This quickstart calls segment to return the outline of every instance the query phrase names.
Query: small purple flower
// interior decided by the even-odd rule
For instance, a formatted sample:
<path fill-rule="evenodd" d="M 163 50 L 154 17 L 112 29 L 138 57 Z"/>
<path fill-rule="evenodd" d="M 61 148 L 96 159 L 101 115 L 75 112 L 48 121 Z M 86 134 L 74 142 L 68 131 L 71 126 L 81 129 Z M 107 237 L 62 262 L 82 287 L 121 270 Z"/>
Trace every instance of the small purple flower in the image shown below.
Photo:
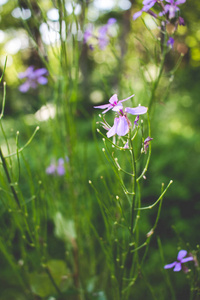
<path fill-rule="evenodd" d="M 149 146 L 151 140 L 153 140 L 153 138 L 147 137 L 144 141 L 144 151 L 146 155 L 147 151 L 147 150 Z"/>
<path fill-rule="evenodd" d="M 178 6 L 178 5 L 182 4 L 186 2 L 186 0 L 178 0 L 176 1 L 172 0 L 164 0 L 170 4 L 166 4 L 165 7 L 164 11 L 166 12 L 164 12 L 165 14 L 168 13 L 169 15 L 169 19 L 173 19 L 176 15 L 176 12 L 180 10 Z"/>
<path fill-rule="evenodd" d="M 118 101 L 118 99 L 117 94 L 114 94 L 109 100 L 109 104 L 102 105 L 96 106 L 93 107 L 96 108 L 101 109 L 105 109 L 102 113 L 104 114 L 105 113 L 111 109 L 114 111 L 119 111 L 123 109 L 123 107 L 121 103 L 125 101 L 126 101 L 134 96 L 135 95 L 132 95 L 129 97 L 125 99 Z"/>
<path fill-rule="evenodd" d="M 66 171 L 65 170 L 65 161 L 68 162 L 69 160 L 69 159 L 66 155 L 65 160 L 62 158 L 58 159 L 58 161 L 56 164 L 55 161 L 52 162 L 49 167 L 46 168 L 46 174 L 51 175 L 56 175 L 61 176 L 65 175 Z"/>
<path fill-rule="evenodd" d="M 91 37 L 93 37 L 97 39 L 99 48 L 100 50 L 104 50 L 105 48 L 109 43 L 110 37 L 109 33 L 109 29 L 115 22 L 116 24 L 116 19 L 114 18 L 110 18 L 107 23 L 99 28 L 98 32 L 98 36 L 97 36 L 93 33 L 94 31 L 94 29 L 92 25 L 93 24 L 89 24 L 87 29 L 85 30 L 84 35 L 84 39 L 83 37 L 84 43 L 87 43 Z M 94 49 L 93 45 L 89 43 L 89 46 L 92 51 Z"/>
<path fill-rule="evenodd" d="M 86 42 L 87 44 L 87 42 L 90 38 L 91 37 L 93 36 L 93 28 L 92 24 L 89 24 L 87 29 L 85 30 L 83 39 L 85 44 Z"/>
<path fill-rule="evenodd" d="M 112 26 L 115 22 L 116 24 L 116 19 L 114 18 L 110 18 L 107 23 L 107 24 L 101 27 L 100 26 L 98 40 L 99 44 L 99 48 L 102 50 L 104 50 L 107 45 L 108 45 L 109 41 L 109 37 L 108 33 L 110 26 Z"/>
<path fill-rule="evenodd" d="M 170 37 L 167 42 L 167 46 L 172 49 L 174 45 L 174 39 L 171 37 Z"/>
<path fill-rule="evenodd" d="M 19 90 L 23 93 L 26 93 L 30 88 L 35 89 L 37 88 L 38 84 L 44 85 L 47 84 L 48 80 L 48 79 L 43 76 L 48 74 L 48 71 L 44 68 L 42 68 L 34 70 L 34 66 L 29 66 L 25 72 L 23 72 L 19 73 L 18 76 L 21 80 L 22 79 L 26 78 L 26 80 L 23 84 L 19 86 Z"/>
<path fill-rule="evenodd" d="M 46 168 L 46 174 L 51 175 L 55 174 L 56 170 L 56 166 L 55 163 L 51 163 L 49 166 L 49 167 Z"/>
<path fill-rule="evenodd" d="M 174 268 L 173 271 L 176 272 L 177 272 L 184 268 L 185 267 L 181 265 L 189 261 L 193 261 L 194 260 L 192 256 L 190 256 L 185 258 L 186 254 L 187 256 L 187 251 L 185 250 L 180 250 L 177 257 L 177 261 L 174 262 L 170 264 L 165 265 L 164 267 L 165 269 Z"/>

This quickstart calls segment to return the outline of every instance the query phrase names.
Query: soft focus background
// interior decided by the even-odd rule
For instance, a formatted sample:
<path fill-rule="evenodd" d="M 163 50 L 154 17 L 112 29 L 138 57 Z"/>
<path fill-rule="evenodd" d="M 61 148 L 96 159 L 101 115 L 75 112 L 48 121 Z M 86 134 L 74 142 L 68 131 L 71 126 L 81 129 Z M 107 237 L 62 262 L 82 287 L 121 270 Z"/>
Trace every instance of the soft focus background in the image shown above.
<path fill-rule="evenodd" d="M 88 180 L 92 180 L 98 189 L 102 189 L 102 197 L 106 198 L 106 192 L 102 187 L 101 176 L 112 176 L 112 172 L 101 152 L 102 142 L 100 138 L 95 132 L 95 123 L 98 119 L 98 111 L 94 111 L 93 106 L 105 103 L 116 92 L 120 100 L 134 93 L 133 104 L 148 105 L 150 74 L 153 79 L 157 71 L 154 62 L 150 59 L 146 50 L 153 51 L 152 37 L 144 24 L 156 35 L 157 30 L 151 17 L 147 14 L 133 22 L 132 15 L 141 8 L 141 1 L 117 0 L 65 1 L 65 12 L 68 19 L 68 27 L 63 29 L 66 43 L 69 48 L 68 57 L 64 58 L 64 50 L 60 52 L 58 1 L 42 0 L 16 1 L 0 0 L 0 69 L 2 74 L 7 55 L 7 63 L 4 79 L 7 83 L 5 112 L 2 122 L 11 153 L 15 151 L 16 143 L 16 132 L 19 131 L 19 146 L 23 147 L 38 125 L 40 128 L 30 145 L 23 151 L 20 167 L 17 163 L 17 158 L 12 158 L 14 177 L 25 199 L 31 203 L 31 195 L 37 195 L 40 199 L 35 209 L 45 211 L 45 201 L 52 201 L 50 212 L 45 217 L 41 215 L 40 224 L 47 220 L 48 256 L 55 260 L 62 260 L 68 255 L 76 256 L 63 232 L 70 231 L 71 239 L 78 237 L 79 258 L 82 262 L 80 273 L 83 287 L 89 292 L 84 299 L 113 299 L 106 296 L 105 288 L 108 278 L 103 254 L 99 250 L 99 244 L 89 224 L 91 221 L 103 236 L 102 220 L 94 191 L 88 185 Z M 170 276 L 177 299 L 189 299 L 189 284 L 186 275 L 182 272 L 177 274 L 163 269 L 164 264 L 172 262 L 176 259 L 178 249 L 196 250 L 199 242 L 200 215 L 200 105 L 199 101 L 200 89 L 200 2 L 196 0 L 188 1 L 181 7 L 181 13 L 186 23 L 185 27 L 179 27 L 175 40 L 174 48 L 168 53 L 165 71 L 171 70 L 182 52 L 184 56 L 174 77 L 164 76 L 156 93 L 157 101 L 153 109 L 152 120 L 152 154 L 150 166 L 143 184 L 142 203 L 147 206 L 159 197 L 162 182 L 166 184 L 172 179 L 173 183 L 164 198 L 161 215 L 145 265 L 146 276 L 154 291 L 144 289 L 145 279 L 139 280 L 134 289 L 134 299 L 171 299 L 168 282 Z M 23 266 L 28 252 L 35 265 L 40 265 L 39 254 L 32 253 L 32 247 L 21 247 L 21 237 L 6 209 L 5 180 L 1 177 L 1 229 L 9 240 L 7 249 L 2 246 L 5 242 L 5 237 L 1 238 L 0 267 L 0 300 L 28 299 L 16 276 L 17 269 L 7 262 L 12 257 L 5 258 L 5 253 L 12 252 L 17 262 Z M 103 50 L 96 48 L 92 51 L 83 41 L 83 33 L 89 23 L 99 26 L 105 24 L 110 17 L 117 19 L 112 28 L 112 43 Z M 17 74 L 24 71 L 31 65 L 38 68 L 45 67 L 49 70 L 48 84 L 22 94 L 18 89 L 22 81 Z M 73 162 L 64 177 L 55 178 L 48 175 L 45 171 L 52 161 L 67 157 L 65 164 L 67 170 L 68 162 Z M 153 210 L 142 215 L 141 230 L 145 236 L 151 227 L 157 213 Z M 32 271 L 30 278 L 32 286 L 37 292 L 34 299 L 52 299 L 48 293 L 39 292 Z M 5 138 L 1 133 L 1 147 L 5 154 L 9 152 Z M 171 89 L 165 98 L 163 94 L 167 80 L 171 80 Z M 111 194 L 115 189 L 115 179 L 109 181 Z M 63 102 L 66 106 L 67 123 L 62 114 Z M 68 99 L 73 108 L 68 111 Z M 69 294 L 67 299 L 79 299 Z M 73 221 L 78 219 L 75 231 Z M 29 261 L 29 270 L 34 270 Z M 57 208 L 58 214 L 52 214 Z M 77 63 L 80 66 L 77 73 Z M 70 205 L 70 199 L 75 199 Z M 72 268 L 69 262 L 67 268 Z M 69 137 L 65 132 L 70 131 Z"/>

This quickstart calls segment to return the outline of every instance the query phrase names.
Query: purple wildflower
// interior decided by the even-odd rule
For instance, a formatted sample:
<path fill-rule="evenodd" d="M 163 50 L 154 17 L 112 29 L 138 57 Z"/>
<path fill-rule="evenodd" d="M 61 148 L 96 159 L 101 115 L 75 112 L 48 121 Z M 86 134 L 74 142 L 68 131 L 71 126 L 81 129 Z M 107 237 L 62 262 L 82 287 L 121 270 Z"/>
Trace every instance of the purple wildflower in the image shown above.
<path fill-rule="evenodd" d="M 187 256 L 187 251 L 185 250 L 180 250 L 177 257 L 177 261 L 174 262 L 170 264 L 165 265 L 164 267 L 165 269 L 174 268 L 173 271 L 176 272 L 177 272 L 184 268 L 182 265 L 184 263 L 189 262 L 187 261 L 192 261 L 194 260 L 192 256 L 187 257 L 185 258 L 186 254 Z M 185 270 L 187 273 L 188 268 L 187 270 Z"/>
<path fill-rule="evenodd" d="M 121 108 L 119 112 L 120 114 L 118 118 L 117 116 L 114 120 L 114 124 L 109 130 L 107 133 L 107 136 L 108 138 L 116 134 L 119 136 L 125 136 L 129 131 L 130 126 L 131 128 L 131 123 L 126 114 L 127 113 L 129 113 L 133 115 L 138 115 L 143 114 L 147 112 L 147 108 L 143 106 L 137 106 L 139 107 L 131 108 L 129 107 L 125 108 L 125 114 Z"/>
<path fill-rule="evenodd" d="M 170 37 L 167 42 L 167 46 L 171 48 L 173 48 L 174 44 L 174 39 L 171 37 Z"/>
<path fill-rule="evenodd" d="M 153 140 L 153 138 L 147 137 L 144 141 L 144 151 L 146 155 L 147 151 L 147 150 L 149 146 L 151 140 Z"/>
<path fill-rule="evenodd" d="M 132 95 L 129 97 L 125 99 L 118 101 L 118 99 L 117 94 L 114 94 L 109 100 L 109 104 L 102 105 L 96 106 L 93 107 L 96 108 L 101 109 L 105 109 L 102 113 L 104 114 L 105 113 L 111 109 L 114 111 L 119 111 L 123 109 L 123 107 L 121 103 L 125 101 L 126 101 L 134 96 L 135 95 Z"/>
<path fill-rule="evenodd" d="M 86 42 L 87 44 L 87 42 L 90 38 L 91 37 L 93 36 L 93 28 L 92 24 L 89 24 L 87 29 L 85 30 L 83 39 L 85 44 Z"/>
<path fill-rule="evenodd" d="M 44 75 L 47 75 L 48 71 L 44 68 L 42 68 L 34 70 L 34 66 L 29 66 L 25 72 L 23 72 L 19 73 L 18 76 L 21 80 L 22 79 L 26 78 L 26 80 L 23 84 L 19 86 L 19 90 L 23 93 L 25 93 L 31 88 L 36 89 L 38 85 L 39 84 L 43 85 L 47 84 L 48 80 Z"/>
<path fill-rule="evenodd" d="M 56 164 L 55 161 L 52 162 L 49 167 L 46 168 L 46 174 L 51 175 L 56 175 L 61 176 L 65 175 L 66 171 L 65 170 L 65 161 L 68 162 L 69 160 L 69 159 L 66 155 L 65 160 L 62 158 L 58 159 L 58 161 Z"/>
<path fill-rule="evenodd" d="M 107 24 L 101 27 L 100 26 L 98 40 L 99 44 L 99 48 L 102 50 L 104 50 L 107 45 L 108 45 L 109 41 L 109 37 L 108 33 L 110 26 L 112 26 L 115 22 L 116 24 L 116 19 L 114 18 L 110 18 L 107 23 Z"/>
<path fill-rule="evenodd" d="M 55 174 L 56 170 L 56 166 L 55 163 L 51 163 L 50 166 L 49 165 L 46 169 L 46 174 L 51 175 Z"/>
<path fill-rule="evenodd" d="M 177 6 L 186 2 L 186 0 L 176 0 L 178 1 L 170 0 L 164 0 L 168 3 L 170 4 L 166 4 L 164 8 L 164 14 L 168 13 L 169 15 L 169 19 L 173 19 L 176 15 L 176 12 L 180 11 L 179 7 Z"/>
<path fill-rule="evenodd" d="M 116 19 L 114 18 L 110 18 L 107 23 L 99 28 L 98 32 L 98 36 L 96 36 L 93 32 L 94 30 L 92 24 L 89 24 L 88 27 L 84 33 L 84 43 L 87 43 L 91 37 L 93 37 L 97 39 L 99 47 L 99 49 L 104 50 L 107 45 L 108 45 L 110 39 L 109 30 L 111 26 L 115 23 L 116 23 Z M 93 50 L 94 48 L 92 44 L 89 44 L 90 49 Z"/>

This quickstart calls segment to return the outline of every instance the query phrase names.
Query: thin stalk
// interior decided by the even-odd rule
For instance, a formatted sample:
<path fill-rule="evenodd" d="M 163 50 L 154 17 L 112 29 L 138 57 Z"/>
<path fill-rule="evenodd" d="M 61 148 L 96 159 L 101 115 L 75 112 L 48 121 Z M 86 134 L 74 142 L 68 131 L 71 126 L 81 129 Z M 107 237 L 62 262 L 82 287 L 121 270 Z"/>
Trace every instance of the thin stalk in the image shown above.
<path fill-rule="evenodd" d="M 16 191 L 12 183 L 9 172 L 7 166 L 6 161 L 2 152 L 1 147 L 0 149 L 0 157 L 2 161 L 3 168 L 5 172 L 7 178 L 11 191 L 16 203 L 17 203 L 18 208 L 20 209 L 21 207 L 19 199 Z"/>

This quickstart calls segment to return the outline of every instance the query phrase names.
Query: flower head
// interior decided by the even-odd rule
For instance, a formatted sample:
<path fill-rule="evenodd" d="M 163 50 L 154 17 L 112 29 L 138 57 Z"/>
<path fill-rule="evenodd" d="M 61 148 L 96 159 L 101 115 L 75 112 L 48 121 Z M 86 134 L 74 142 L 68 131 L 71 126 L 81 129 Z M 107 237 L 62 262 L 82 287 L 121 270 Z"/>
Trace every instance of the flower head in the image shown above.
<path fill-rule="evenodd" d="M 114 94 L 109 100 L 109 104 L 102 105 L 96 106 L 93 107 L 95 108 L 101 109 L 105 109 L 102 113 L 104 114 L 105 113 L 111 109 L 114 111 L 118 111 L 122 109 L 123 109 L 122 102 L 126 101 L 134 96 L 135 95 L 132 95 L 129 97 L 125 99 L 118 101 L 118 99 L 117 94 Z"/>
<path fill-rule="evenodd" d="M 164 10 L 164 14 L 168 13 L 169 15 L 169 19 L 171 19 L 175 18 L 176 14 L 176 12 L 180 11 L 179 7 L 177 6 L 186 2 L 186 0 L 176 0 L 178 1 L 170 0 L 164 0 L 168 3 L 170 4 L 166 4 Z"/>
<path fill-rule="evenodd" d="M 171 37 L 170 37 L 167 42 L 167 46 L 170 48 L 173 48 L 174 44 L 174 39 Z"/>
<path fill-rule="evenodd" d="M 53 161 L 52 162 L 46 169 L 46 174 L 51 175 L 56 175 L 61 176 L 65 175 L 66 171 L 65 170 L 65 161 L 68 162 L 69 160 L 69 159 L 66 155 L 65 160 L 63 158 L 59 158 L 57 162 Z"/>
<path fill-rule="evenodd" d="M 194 260 L 192 256 L 184 257 L 187 255 L 187 251 L 185 250 L 180 250 L 177 256 L 177 261 L 174 262 L 170 264 L 165 265 L 164 267 L 165 269 L 174 268 L 173 271 L 176 272 L 177 272 L 183 269 L 183 268 L 182 264 L 188 262 L 188 261 L 192 261 Z"/>
<path fill-rule="evenodd" d="M 47 69 L 43 68 L 37 69 L 35 69 L 35 71 L 33 66 L 31 66 L 27 68 L 25 72 L 22 72 L 18 74 L 18 76 L 21 80 L 22 79 L 26 78 L 26 80 L 23 84 L 19 86 L 19 90 L 23 93 L 25 93 L 31 88 L 36 89 L 38 85 L 39 84 L 43 85 L 47 84 L 48 80 L 46 77 L 43 77 L 48 74 L 48 73 Z"/>
<path fill-rule="evenodd" d="M 100 50 L 104 50 L 109 43 L 110 39 L 110 37 L 109 30 L 111 26 L 115 23 L 116 23 L 116 19 L 114 18 L 110 18 L 105 25 L 101 26 L 98 31 L 98 35 L 96 36 L 94 33 L 93 25 L 89 24 L 87 29 L 85 30 L 84 35 L 84 43 L 87 43 L 90 39 L 92 37 L 97 39 L 99 48 Z M 93 51 L 94 48 L 92 44 L 89 44 L 90 49 L 92 49 Z"/>

